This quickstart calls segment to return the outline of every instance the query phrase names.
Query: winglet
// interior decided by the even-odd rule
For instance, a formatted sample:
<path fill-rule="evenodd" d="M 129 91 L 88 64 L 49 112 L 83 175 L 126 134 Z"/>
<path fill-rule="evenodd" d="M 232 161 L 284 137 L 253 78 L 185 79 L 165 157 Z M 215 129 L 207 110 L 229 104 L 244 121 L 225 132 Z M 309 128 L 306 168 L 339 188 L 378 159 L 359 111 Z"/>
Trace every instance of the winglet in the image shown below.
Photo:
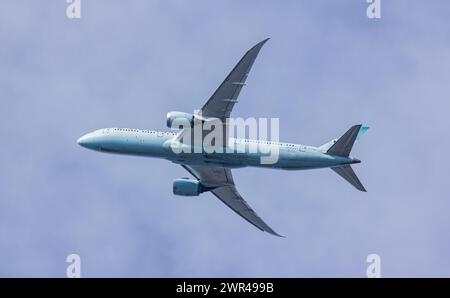
<path fill-rule="evenodd" d="M 261 47 L 269 40 L 271 39 L 269 38 L 267 38 L 258 43 L 252 48 L 254 48 L 258 46 L 262 46 Z"/>
<path fill-rule="evenodd" d="M 286 238 L 286 236 L 281 235 L 276 232 L 270 228 L 270 231 L 269 229 L 263 230 L 263 231 L 275 236 L 282 238 Z"/>
<path fill-rule="evenodd" d="M 264 45 L 270 38 L 266 38 L 255 45 L 250 49 L 248 50 L 246 54 L 243 58 L 247 55 L 250 54 L 250 55 L 254 55 L 253 58 L 253 60 L 254 60 L 259 53 L 259 52 Z M 252 62 L 253 65 L 253 61 Z"/>

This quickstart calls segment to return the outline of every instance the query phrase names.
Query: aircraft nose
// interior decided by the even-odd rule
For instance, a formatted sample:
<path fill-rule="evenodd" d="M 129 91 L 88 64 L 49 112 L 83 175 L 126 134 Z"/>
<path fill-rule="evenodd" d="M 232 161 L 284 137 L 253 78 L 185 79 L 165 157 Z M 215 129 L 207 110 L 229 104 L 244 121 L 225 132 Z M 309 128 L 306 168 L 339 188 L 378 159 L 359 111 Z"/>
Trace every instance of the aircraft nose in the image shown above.
<path fill-rule="evenodd" d="M 81 146 L 85 148 L 91 149 L 95 149 L 95 148 L 97 144 L 95 143 L 97 143 L 93 134 L 91 133 L 89 133 L 84 135 L 77 140 L 77 143 Z"/>

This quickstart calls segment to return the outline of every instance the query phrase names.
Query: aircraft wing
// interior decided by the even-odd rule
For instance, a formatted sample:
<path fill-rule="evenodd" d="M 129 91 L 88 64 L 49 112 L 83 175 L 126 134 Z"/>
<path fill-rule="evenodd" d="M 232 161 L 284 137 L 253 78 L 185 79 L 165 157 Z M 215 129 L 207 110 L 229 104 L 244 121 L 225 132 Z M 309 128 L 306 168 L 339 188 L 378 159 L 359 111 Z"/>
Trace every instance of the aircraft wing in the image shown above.
<path fill-rule="evenodd" d="M 245 54 L 206 103 L 201 110 L 203 117 L 207 117 L 218 118 L 223 120 L 230 117 L 231 112 L 236 102 L 242 88 L 245 84 L 245 82 L 253 64 L 262 46 L 266 43 L 268 39 L 265 39 L 254 46 Z"/>
<path fill-rule="evenodd" d="M 247 203 L 242 197 L 236 189 L 230 169 L 215 167 L 217 168 L 209 167 L 203 167 L 188 165 L 181 165 L 204 185 L 208 187 L 215 187 L 211 191 L 217 198 L 246 220 L 261 230 L 276 236 L 283 237 L 277 233 L 264 222 Z"/>

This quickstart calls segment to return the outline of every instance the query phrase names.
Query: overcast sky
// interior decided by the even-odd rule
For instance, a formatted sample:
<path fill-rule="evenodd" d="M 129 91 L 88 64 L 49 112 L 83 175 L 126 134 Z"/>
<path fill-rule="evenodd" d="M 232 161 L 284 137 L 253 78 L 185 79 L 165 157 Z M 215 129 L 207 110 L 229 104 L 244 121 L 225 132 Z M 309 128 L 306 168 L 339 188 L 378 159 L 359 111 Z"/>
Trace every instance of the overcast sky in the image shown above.
<path fill-rule="evenodd" d="M 372 20 L 366 17 L 366 0 L 331 1 L 327 0 L 264 1 L 248 0 L 212 1 L 82 0 L 81 19 L 71 20 L 66 17 L 66 1 L 3 0 L 0 7 L 0 276 L 65 276 L 67 254 L 80 254 L 82 276 L 203 277 L 211 276 L 244 277 L 366 276 L 367 254 L 380 254 L 382 276 L 450 276 L 450 255 L 449 120 L 450 27 L 448 17 L 450 2 L 445 0 L 382 0 L 382 19 Z M 251 168 L 234 170 L 236 184 L 244 198 L 269 225 L 288 238 L 274 237 L 251 226 L 207 192 L 197 198 L 177 197 L 172 194 L 172 180 L 189 175 L 179 166 L 163 160 L 102 154 L 81 148 L 75 141 L 85 133 L 102 127 L 129 127 L 147 129 L 165 129 L 165 114 L 174 110 L 190 112 L 201 107 L 245 52 L 265 37 L 272 37 L 260 53 L 233 112 L 234 117 L 280 117 L 280 137 L 282 141 L 319 145 L 341 135 L 353 124 L 364 123 L 372 127 L 351 153 L 363 162 L 353 167 L 368 191 L 362 194 L 330 170 L 286 171 Z"/>

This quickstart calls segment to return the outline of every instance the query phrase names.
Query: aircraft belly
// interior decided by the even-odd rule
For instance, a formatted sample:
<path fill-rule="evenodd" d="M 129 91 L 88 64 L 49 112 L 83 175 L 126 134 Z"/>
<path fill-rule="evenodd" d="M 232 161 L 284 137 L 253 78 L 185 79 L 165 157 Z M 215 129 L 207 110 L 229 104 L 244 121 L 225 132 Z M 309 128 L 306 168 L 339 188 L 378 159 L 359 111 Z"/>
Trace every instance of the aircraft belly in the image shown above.
<path fill-rule="evenodd" d="M 136 135 L 116 136 L 112 136 L 103 142 L 101 147 L 101 151 L 113 153 L 132 155 L 142 156 L 157 157 L 165 157 L 167 154 L 167 149 L 163 147 L 164 140 L 155 136 L 141 136 L 137 134 Z"/>
<path fill-rule="evenodd" d="M 213 154 L 189 153 L 173 154 L 169 159 L 176 163 L 183 164 L 199 165 L 215 167 L 237 168 L 249 166 L 255 167 L 274 168 L 295 170 L 321 168 L 330 166 L 326 159 L 317 154 L 290 153 L 280 152 L 278 159 L 274 164 L 262 163 L 261 154 L 257 153 L 225 153 L 221 154 L 217 153 Z"/>
<path fill-rule="evenodd" d="M 330 164 L 327 156 L 325 156 L 321 153 L 317 152 L 293 151 L 293 150 L 288 151 L 282 150 L 279 154 L 279 158 L 276 164 L 272 166 L 270 165 L 266 165 L 269 167 L 292 170 L 314 169 L 319 168 L 328 167 Z"/>

